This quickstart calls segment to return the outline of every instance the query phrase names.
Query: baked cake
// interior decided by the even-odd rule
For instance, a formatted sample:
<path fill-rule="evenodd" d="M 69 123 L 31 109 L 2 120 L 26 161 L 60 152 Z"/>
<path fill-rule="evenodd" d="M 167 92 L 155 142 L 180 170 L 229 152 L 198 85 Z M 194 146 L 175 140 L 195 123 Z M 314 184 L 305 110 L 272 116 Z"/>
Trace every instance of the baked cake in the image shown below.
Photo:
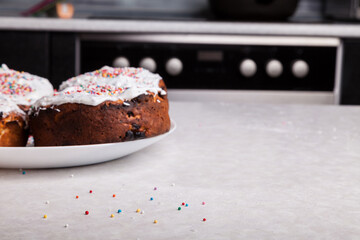
<path fill-rule="evenodd" d="M 47 79 L 34 75 L 25 72 L 21 72 L 8 68 L 6 64 L 2 64 L 0 68 L 0 95 L 9 99 L 13 102 L 17 104 L 23 110 L 27 111 L 32 104 L 39 99 L 44 96 L 49 96 L 53 95 L 53 87 Z"/>
<path fill-rule="evenodd" d="M 20 109 L 16 104 L 12 102 L 8 99 L 0 97 L 0 146 L 5 147 L 25 146 L 28 138 L 28 133 L 26 121 L 26 116 L 25 112 Z"/>
<path fill-rule="evenodd" d="M 63 82 L 58 91 L 52 97 L 43 97 L 34 104 L 34 108 L 30 116 L 30 124 L 34 138 L 35 146 L 53 146 L 76 145 L 119 142 L 155 136 L 170 131 L 170 119 L 168 113 L 169 106 L 164 82 L 160 76 L 142 68 L 114 68 L 105 66 L 99 70 L 86 73 Z"/>

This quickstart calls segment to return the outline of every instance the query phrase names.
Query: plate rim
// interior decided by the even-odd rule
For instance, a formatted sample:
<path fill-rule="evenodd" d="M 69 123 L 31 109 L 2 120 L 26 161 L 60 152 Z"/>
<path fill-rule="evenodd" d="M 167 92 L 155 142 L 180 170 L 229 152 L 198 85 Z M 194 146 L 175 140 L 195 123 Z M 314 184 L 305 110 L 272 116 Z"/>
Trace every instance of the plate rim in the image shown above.
<path fill-rule="evenodd" d="M 43 146 L 35 147 L 37 146 L 27 147 L 1 147 L 0 145 L 0 151 L 4 150 L 8 150 L 29 151 L 34 151 L 38 150 L 40 151 L 46 149 L 46 150 L 59 149 L 76 149 L 80 148 L 97 147 L 102 147 L 115 145 L 122 144 L 126 145 L 127 144 L 135 142 L 144 141 L 151 139 L 162 137 L 163 137 L 170 134 L 174 132 L 177 127 L 177 125 L 175 121 L 171 118 L 170 119 L 170 127 L 169 131 L 162 134 L 147 138 L 140 139 L 136 140 L 120 142 L 105 143 L 97 144 L 74 145 L 64 146 Z"/>

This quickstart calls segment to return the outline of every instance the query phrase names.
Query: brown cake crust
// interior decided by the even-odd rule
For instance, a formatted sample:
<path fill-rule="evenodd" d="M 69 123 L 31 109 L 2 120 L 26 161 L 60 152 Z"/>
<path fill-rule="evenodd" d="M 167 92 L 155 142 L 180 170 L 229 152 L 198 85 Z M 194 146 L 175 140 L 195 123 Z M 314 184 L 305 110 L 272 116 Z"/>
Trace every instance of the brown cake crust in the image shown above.
<path fill-rule="evenodd" d="M 26 123 L 22 115 L 19 114 L 14 112 L 12 112 L 5 116 L 2 116 L 2 114 L 0 114 L 0 146 L 3 147 L 18 147 L 25 146 L 27 142 L 28 136 L 28 131 L 26 128 Z"/>
<path fill-rule="evenodd" d="M 118 142 L 150 137 L 162 134 L 170 130 L 170 119 L 168 113 L 169 106 L 166 94 L 165 96 L 149 94 L 147 95 L 141 95 L 129 101 L 124 102 L 120 100 L 116 101 L 107 101 L 95 106 L 73 103 L 68 103 L 57 106 L 46 106 L 45 109 L 31 114 L 30 119 L 30 125 L 34 138 L 35 146 L 56 146 L 75 145 L 94 144 Z"/>

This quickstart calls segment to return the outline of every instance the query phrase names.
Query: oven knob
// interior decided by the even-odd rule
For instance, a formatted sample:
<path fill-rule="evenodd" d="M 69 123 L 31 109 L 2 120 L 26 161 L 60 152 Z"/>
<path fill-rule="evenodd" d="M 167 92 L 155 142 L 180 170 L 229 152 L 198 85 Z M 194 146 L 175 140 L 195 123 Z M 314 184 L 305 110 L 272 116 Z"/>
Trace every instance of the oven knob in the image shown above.
<path fill-rule="evenodd" d="M 250 77 L 254 76 L 257 70 L 257 66 L 255 62 L 253 60 L 249 59 L 246 59 L 242 61 L 239 66 L 239 69 L 242 75 L 246 77 Z"/>
<path fill-rule="evenodd" d="M 128 67 L 130 66 L 130 62 L 129 61 L 126 57 L 120 56 L 121 57 L 116 57 L 118 58 L 114 59 L 113 63 L 113 67 Z"/>
<path fill-rule="evenodd" d="M 139 66 L 148 70 L 152 72 L 155 72 L 157 67 L 157 65 L 154 59 L 149 57 L 145 57 L 147 58 L 144 58 L 140 61 Z"/>
<path fill-rule="evenodd" d="M 166 70 L 169 75 L 176 76 L 180 74 L 182 72 L 183 68 L 183 64 L 181 60 L 177 58 L 170 58 L 166 63 L 166 67 L 165 65 Z"/>
<path fill-rule="evenodd" d="M 307 76 L 309 72 L 309 66 L 305 61 L 301 60 L 297 60 L 293 63 L 292 68 L 292 72 L 295 77 L 299 78 L 303 78 Z"/>
<path fill-rule="evenodd" d="M 266 66 L 266 73 L 272 78 L 276 78 L 280 76 L 283 72 L 283 66 L 281 62 L 275 59 L 273 59 L 269 61 Z"/>

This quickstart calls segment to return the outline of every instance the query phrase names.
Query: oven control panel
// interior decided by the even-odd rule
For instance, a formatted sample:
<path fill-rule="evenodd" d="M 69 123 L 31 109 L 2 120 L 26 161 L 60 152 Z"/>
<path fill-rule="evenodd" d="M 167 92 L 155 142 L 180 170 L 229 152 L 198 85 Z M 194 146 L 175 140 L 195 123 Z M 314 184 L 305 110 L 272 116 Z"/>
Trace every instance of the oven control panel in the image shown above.
<path fill-rule="evenodd" d="M 337 45 L 336 39 L 289 38 L 243 37 L 239 36 L 231 37 L 198 36 L 194 38 L 187 36 L 158 36 L 154 35 L 148 36 L 102 36 L 86 35 L 81 38 L 80 45 L 80 72 L 92 71 L 105 65 L 117 67 L 142 67 L 161 75 L 169 88 L 186 89 L 213 89 L 276 90 L 313 91 L 333 91 L 335 86 Z"/>

